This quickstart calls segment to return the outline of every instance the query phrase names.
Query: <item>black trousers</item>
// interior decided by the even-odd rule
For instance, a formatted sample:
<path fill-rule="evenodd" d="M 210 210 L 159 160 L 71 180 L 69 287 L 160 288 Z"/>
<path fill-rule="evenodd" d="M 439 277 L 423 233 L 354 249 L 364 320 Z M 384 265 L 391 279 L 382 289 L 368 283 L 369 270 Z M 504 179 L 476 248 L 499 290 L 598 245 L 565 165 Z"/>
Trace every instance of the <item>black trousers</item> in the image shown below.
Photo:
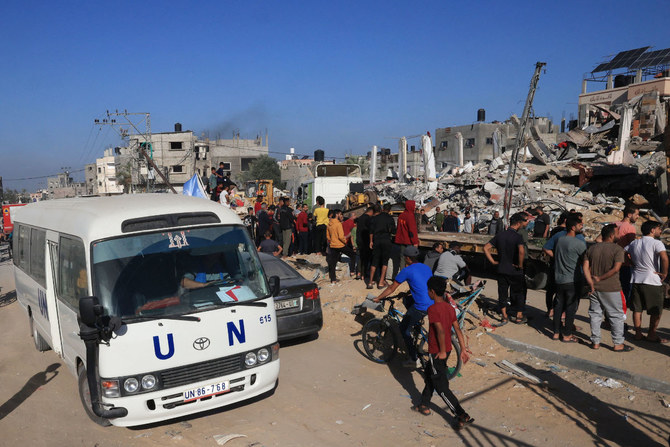
<path fill-rule="evenodd" d="M 457 417 L 466 413 L 460 405 L 458 400 L 449 387 L 449 382 L 447 378 L 447 370 L 446 359 L 443 360 L 437 359 L 436 354 L 430 354 L 425 366 L 424 373 L 425 386 L 421 396 L 421 406 L 428 406 L 434 391 L 438 391 L 438 394 Z M 447 359 L 449 356 L 453 351 L 447 352 Z"/>
<path fill-rule="evenodd" d="M 306 232 L 298 232 L 298 250 L 300 254 L 309 254 L 310 252 L 308 244 L 309 237 L 308 232 L 304 231 Z"/>
<path fill-rule="evenodd" d="M 313 253 L 321 253 L 325 252 L 326 248 L 326 237 L 327 225 L 316 225 L 314 233 L 314 244 Z"/>
<path fill-rule="evenodd" d="M 367 281 L 369 274 L 371 264 L 372 256 L 372 251 L 369 247 L 369 241 L 366 245 L 366 243 L 362 241 L 358 243 L 360 258 L 359 267 L 359 271 L 362 277 Z"/>
<path fill-rule="evenodd" d="M 337 279 L 336 272 L 336 266 L 340 259 L 342 254 L 344 254 L 355 261 L 356 254 L 352 247 L 344 245 L 346 246 L 339 248 L 330 248 L 330 252 L 327 258 L 327 261 L 329 269 L 329 276 L 331 281 L 335 281 Z"/>
<path fill-rule="evenodd" d="M 500 309 L 507 308 L 512 312 L 525 312 L 525 298 L 524 293 L 525 287 L 523 274 L 515 275 L 498 274 L 497 280 L 498 286 L 498 297 Z"/>
<path fill-rule="evenodd" d="M 554 306 L 554 299 L 556 291 L 556 287 L 554 277 L 554 273 L 553 262 L 552 262 L 549 269 L 545 295 L 545 303 L 547 311 L 548 312 L 552 310 Z"/>
<path fill-rule="evenodd" d="M 579 298 L 576 292 L 576 286 L 573 282 L 566 284 L 556 284 L 556 291 L 553 320 L 554 334 L 561 334 L 565 337 L 571 337 L 575 317 L 579 302 Z M 561 326 L 561 316 L 565 310 L 565 322 L 562 328 Z"/>

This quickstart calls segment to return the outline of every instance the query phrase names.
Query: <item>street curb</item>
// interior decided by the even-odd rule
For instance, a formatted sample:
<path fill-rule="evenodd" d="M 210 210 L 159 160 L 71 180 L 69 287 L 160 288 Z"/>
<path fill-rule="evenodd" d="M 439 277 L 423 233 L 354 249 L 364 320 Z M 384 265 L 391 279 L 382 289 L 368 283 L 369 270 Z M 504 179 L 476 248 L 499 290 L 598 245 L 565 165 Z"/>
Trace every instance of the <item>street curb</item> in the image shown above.
<path fill-rule="evenodd" d="M 560 364 L 573 369 L 576 369 L 626 382 L 630 384 L 646 390 L 659 392 L 665 394 L 670 394 L 670 383 L 659 380 L 588 360 L 561 353 L 500 336 L 496 334 L 486 333 L 504 347 L 510 349 L 521 352 L 525 352 L 543 360 Z"/>

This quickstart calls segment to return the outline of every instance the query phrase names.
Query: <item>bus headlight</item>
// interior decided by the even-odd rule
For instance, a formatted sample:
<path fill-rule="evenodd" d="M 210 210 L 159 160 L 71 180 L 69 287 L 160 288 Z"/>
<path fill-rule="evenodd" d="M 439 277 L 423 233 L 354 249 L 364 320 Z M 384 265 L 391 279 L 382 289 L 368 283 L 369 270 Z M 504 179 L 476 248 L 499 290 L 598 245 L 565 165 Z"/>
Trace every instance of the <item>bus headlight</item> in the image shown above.
<path fill-rule="evenodd" d="M 132 377 L 125 380 L 123 386 L 124 386 L 124 390 L 128 393 L 134 393 L 138 390 L 139 386 L 139 383 L 137 379 L 133 377 Z"/>
<path fill-rule="evenodd" d="M 267 348 L 262 348 L 258 351 L 257 356 L 258 362 L 261 363 L 265 362 L 269 359 L 270 355 L 270 354 Z"/>
<path fill-rule="evenodd" d="M 248 352 L 245 357 L 245 364 L 247 367 L 251 367 L 257 364 L 257 355 L 253 352 Z"/>
<path fill-rule="evenodd" d="M 157 382 L 155 376 L 149 374 L 142 377 L 142 382 L 141 380 L 142 388 L 145 390 L 150 390 L 155 387 Z"/>

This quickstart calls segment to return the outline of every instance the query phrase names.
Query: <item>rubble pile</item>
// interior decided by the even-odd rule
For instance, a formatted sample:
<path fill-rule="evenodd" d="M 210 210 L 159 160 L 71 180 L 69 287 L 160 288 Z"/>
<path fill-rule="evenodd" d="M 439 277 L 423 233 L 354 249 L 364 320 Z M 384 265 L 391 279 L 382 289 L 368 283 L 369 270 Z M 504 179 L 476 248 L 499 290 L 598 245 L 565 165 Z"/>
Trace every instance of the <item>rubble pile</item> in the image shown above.
<path fill-rule="evenodd" d="M 629 164 L 614 164 L 607 161 L 608 153 L 602 144 L 612 145 L 611 140 L 606 138 L 616 127 L 607 125 L 607 129 L 600 132 L 592 132 L 589 137 L 582 140 L 587 146 L 557 146 L 549 151 L 549 155 L 541 160 L 530 152 L 521 155 L 527 161 L 518 165 L 512 198 L 512 212 L 540 205 L 555 219 L 562 211 L 574 210 L 584 214 L 585 235 L 595 237 L 605 223 L 619 221 L 626 202 L 634 203 L 643 209 L 654 206 L 661 209 L 665 204 L 660 202 L 660 189 L 657 185 L 657 180 L 666 173 L 666 154 L 660 150 L 646 150 L 628 154 Z M 481 226 L 490 220 L 494 211 L 503 211 L 504 190 L 510 162 L 503 153 L 503 157 L 475 164 L 470 162 L 462 167 L 449 167 L 440 172 L 437 191 L 431 191 L 428 185 L 417 180 L 403 183 L 394 180 L 373 185 L 378 198 L 386 202 L 396 203 L 413 200 L 423 207 L 428 217 L 433 217 L 437 206 L 443 209 L 454 209 L 460 212 L 470 209 Z M 647 148 L 662 149 L 659 145 L 646 142 Z M 585 157 L 583 151 L 584 147 L 592 148 L 597 153 L 589 152 Z"/>

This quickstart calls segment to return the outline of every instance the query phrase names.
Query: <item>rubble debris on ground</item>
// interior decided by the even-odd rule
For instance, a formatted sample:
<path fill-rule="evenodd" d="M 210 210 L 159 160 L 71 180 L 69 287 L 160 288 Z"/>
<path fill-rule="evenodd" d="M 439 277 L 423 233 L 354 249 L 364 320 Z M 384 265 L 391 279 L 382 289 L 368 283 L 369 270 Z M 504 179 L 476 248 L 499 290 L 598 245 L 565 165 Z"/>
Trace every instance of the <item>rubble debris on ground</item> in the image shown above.
<path fill-rule="evenodd" d="M 609 108 L 602 107 L 595 123 L 583 129 L 573 129 L 562 135 L 563 141 L 552 148 L 542 142 L 536 129 L 532 127 L 526 141 L 527 149 L 520 158 L 512 198 L 512 212 L 542 205 L 554 221 L 562 211 L 574 210 L 584 214 L 585 234 L 588 238 L 595 238 L 604 224 L 620 220 L 625 203 L 633 203 L 644 209 L 665 209 L 668 192 L 666 150 L 670 153 L 670 142 L 663 142 L 666 121 L 662 106 L 653 92 L 633 98 L 623 105 Z M 503 212 L 504 189 L 509 166 L 510 150 L 498 157 L 477 163 L 468 162 L 461 166 L 447 166 L 438 176 L 438 191 L 430 190 L 429 185 L 416 180 L 406 183 L 392 180 L 371 185 L 379 200 L 393 204 L 413 199 L 429 218 L 435 215 L 437 205 L 443 210 L 471 210 L 478 224 L 478 230 L 483 231 L 495 211 Z"/>
<path fill-rule="evenodd" d="M 623 385 L 619 382 L 611 378 L 604 380 L 600 378 L 596 378 L 598 379 L 595 379 L 594 384 L 596 384 L 602 387 L 605 387 L 614 389 L 623 387 Z"/>

